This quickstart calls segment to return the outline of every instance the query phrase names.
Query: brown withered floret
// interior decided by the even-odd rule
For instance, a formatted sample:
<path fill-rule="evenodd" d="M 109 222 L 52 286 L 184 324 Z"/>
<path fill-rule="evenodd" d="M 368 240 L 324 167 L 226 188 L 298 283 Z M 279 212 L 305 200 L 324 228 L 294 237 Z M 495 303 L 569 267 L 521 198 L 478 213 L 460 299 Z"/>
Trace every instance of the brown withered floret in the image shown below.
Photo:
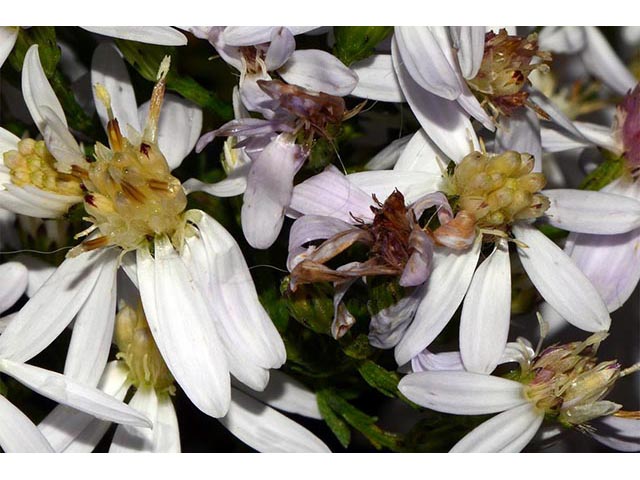
<path fill-rule="evenodd" d="M 350 278 L 380 275 L 400 275 L 414 250 L 410 243 L 411 232 L 415 228 L 420 228 L 412 212 L 406 207 L 403 194 L 396 190 L 382 203 L 372 197 L 378 206 L 370 206 L 375 218 L 371 224 L 360 223 L 351 229 L 335 235 L 324 242 L 304 260 L 297 264 L 291 274 L 290 288 L 294 290 L 300 284 L 329 281 L 334 282 Z M 344 270 L 336 270 L 324 265 L 329 261 L 356 243 L 360 243 L 369 247 L 368 258 L 365 262 Z"/>

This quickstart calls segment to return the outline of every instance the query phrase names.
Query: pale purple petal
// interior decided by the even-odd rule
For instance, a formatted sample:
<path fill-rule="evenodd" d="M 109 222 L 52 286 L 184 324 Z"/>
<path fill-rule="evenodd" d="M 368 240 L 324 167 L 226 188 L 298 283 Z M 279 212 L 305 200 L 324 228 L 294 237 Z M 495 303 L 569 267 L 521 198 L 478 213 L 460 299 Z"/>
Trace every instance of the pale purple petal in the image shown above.
<path fill-rule="evenodd" d="M 530 100 L 537 105 L 549 116 L 552 123 L 557 125 L 580 139 L 582 134 L 577 124 L 582 122 L 572 122 L 548 97 L 538 90 L 534 88 L 529 88 L 528 91 Z"/>
<path fill-rule="evenodd" d="M 395 64 L 402 63 L 413 79 L 422 89 L 448 100 L 455 100 L 461 93 L 456 72 L 448 60 L 436 36 L 438 29 L 444 29 L 444 27 L 414 27 L 407 26 L 395 28 L 394 40 L 398 47 L 393 52 Z"/>
<path fill-rule="evenodd" d="M 228 366 L 223 346 L 215 327 L 215 322 L 207 308 L 202 292 L 197 287 L 184 262 L 167 239 L 161 237 L 155 239 L 155 258 L 145 249 L 137 249 L 138 278 L 142 302 L 151 332 L 162 356 L 169 369 L 186 394 L 197 407 L 207 414 L 216 417 L 226 414 L 230 400 L 230 382 Z"/>
<path fill-rule="evenodd" d="M 612 416 L 607 416 L 595 420 L 590 425 L 596 430 L 590 433 L 591 436 L 601 443 L 615 450 L 626 452 L 636 452 L 640 451 L 640 421 L 633 418 L 624 418 Z"/>
<path fill-rule="evenodd" d="M 7 453 L 49 453 L 54 451 L 50 444 L 28 417 L 4 397 L 0 394 L 0 424 L 3 426 L 0 429 L 0 447 Z"/>
<path fill-rule="evenodd" d="M 409 239 L 409 246 L 414 249 L 405 266 L 399 280 L 399 284 L 404 287 L 413 287 L 421 284 L 427 281 L 430 273 L 434 247 L 433 241 L 421 228 L 417 227 L 412 230 Z"/>
<path fill-rule="evenodd" d="M 395 356 L 397 363 L 401 365 L 407 362 L 430 344 L 445 327 L 459 306 L 471 282 L 480 252 L 481 241 L 479 235 L 472 248 L 464 252 L 455 252 L 445 248 L 436 251 L 434 255 L 433 268 L 426 292 L 419 306 L 413 321 L 395 350 Z"/>
<path fill-rule="evenodd" d="M 0 27 L 0 67 L 2 66 L 9 55 L 13 49 L 18 36 L 19 31 L 19 27 Z"/>
<path fill-rule="evenodd" d="M 285 27 L 272 30 L 270 41 L 271 42 L 266 54 L 265 60 L 265 64 L 268 71 L 276 70 L 285 64 L 285 63 L 293 53 L 295 49 L 295 42 L 292 32 Z"/>
<path fill-rule="evenodd" d="M 542 152 L 540 126 L 536 113 L 529 109 L 520 109 L 509 116 L 502 117 L 496 133 L 496 142 L 499 152 L 512 150 L 521 153 L 527 153 L 533 155 L 535 159 L 535 164 L 534 171 L 541 172 L 542 164 Z"/>
<path fill-rule="evenodd" d="M 424 407 L 441 412 L 462 415 L 478 415 L 499 412 L 528 403 L 523 390 L 523 385 L 515 381 L 487 375 L 468 372 L 450 371 L 429 371 L 406 375 L 400 382 L 397 389 L 412 401 Z"/>
<path fill-rule="evenodd" d="M 392 42 L 394 66 L 401 86 L 406 98 L 418 120 L 427 134 L 446 155 L 457 162 L 472 151 L 480 149 L 476 135 L 467 115 L 456 102 L 448 101 L 424 90 L 412 79 L 405 67 L 398 59 L 396 42 Z"/>
<path fill-rule="evenodd" d="M 156 45 L 173 46 L 181 46 L 187 44 L 187 37 L 176 29 L 166 26 L 84 26 L 83 28 L 91 32 L 106 36 Z"/>
<path fill-rule="evenodd" d="M 278 72 L 287 83 L 298 85 L 307 89 L 337 96 L 344 96 L 350 94 L 358 83 L 358 76 L 335 57 L 329 53 L 321 50 L 296 50 L 291 56 L 288 61 Z"/>
<path fill-rule="evenodd" d="M 306 429 L 275 410 L 261 403 L 238 390 L 234 389 L 232 393 L 232 401 L 227 415 L 219 420 L 231 433 L 248 445 L 260 452 L 274 453 L 279 452 L 329 452 L 328 447 L 319 439 Z"/>
<path fill-rule="evenodd" d="M 230 26 L 225 28 L 223 33 L 224 39 L 228 45 L 241 46 L 257 45 L 271 41 L 273 30 L 282 27 L 270 26 Z M 287 26 L 285 27 L 294 36 L 314 30 L 319 26 Z"/>
<path fill-rule="evenodd" d="M 247 181 L 247 188 L 244 194 L 241 215 L 242 226 L 244 234 L 249 244 L 255 248 L 265 249 L 272 245 L 279 234 L 283 224 L 285 211 L 291 202 L 293 189 L 293 179 L 305 158 L 304 153 L 288 134 L 281 134 L 272 141 L 252 164 Z"/>
<path fill-rule="evenodd" d="M 390 143 L 365 164 L 365 170 L 383 170 L 393 168 L 400 157 L 405 150 L 407 145 L 414 135 L 407 135 L 405 136 L 394 140 Z"/>
<path fill-rule="evenodd" d="M 591 26 L 583 27 L 585 33 L 586 41 L 585 47 L 581 54 L 581 58 L 589 72 L 619 95 L 624 95 L 636 85 L 637 81 L 633 75 L 627 68 L 617 55 L 604 36 L 597 27 Z"/>
<path fill-rule="evenodd" d="M 25 292 L 28 284 L 28 271 L 26 267 L 20 263 L 13 261 L 0 265 L 0 277 L 1 281 L 0 288 L 0 314 L 8 309 L 16 303 Z"/>
<path fill-rule="evenodd" d="M 347 175 L 349 181 L 370 196 L 375 195 L 378 200 L 382 202 L 397 189 L 404 195 L 405 203 L 409 204 L 419 199 L 425 195 L 440 190 L 442 179 L 442 174 L 435 174 L 428 172 L 423 172 L 401 171 L 397 170 L 389 171 L 379 171 L 373 171 L 359 172 Z"/>
<path fill-rule="evenodd" d="M 401 299 L 395 304 L 380 311 L 371 317 L 368 336 L 370 344 L 376 348 L 387 349 L 395 347 L 402 338 L 406 330 L 411 322 L 418 307 L 424 295 L 425 287 L 415 289 L 411 294 Z"/>
<path fill-rule="evenodd" d="M 112 268 L 113 257 L 109 251 L 83 253 L 76 257 L 68 258 L 60 265 L 56 271 L 29 301 L 23 307 L 0 338 L 0 357 L 20 361 L 26 361 L 39 353 L 53 341 L 71 321 L 91 294 L 98 294 L 102 292 L 94 292 L 94 287 L 97 283 L 103 268 Z"/>
<path fill-rule="evenodd" d="M 434 144 L 422 128 L 414 134 L 406 147 L 403 151 L 394 167 L 394 171 L 405 171 L 424 172 L 442 176 L 446 166 L 444 163 L 447 159 L 444 155 Z"/>
<path fill-rule="evenodd" d="M 172 94 L 165 94 L 158 126 L 157 139 L 158 147 L 165 157 L 171 170 L 177 168 L 188 154 L 192 151 L 201 133 L 203 116 L 201 108 L 194 103 Z M 142 124 L 147 117 L 149 108 L 149 102 L 145 102 L 137 112 Z"/>
<path fill-rule="evenodd" d="M 38 45 L 32 45 L 26 53 L 22 73 L 22 91 L 25 102 L 34 122 L 43 134 L 46 121 L 42 113 L 42 108 L 46 106 L 50 108 L 61 120 L 65 126 L 67 125 L 65 115 L 61 105 L 54 92 L 45 74 L 41 64 L 38 49 Z"/>
<path fill-rule="evenodd" d="M 350 176 L 345 176 L 333 166 L 329 166 L 322 173 L 318 174 L 295 186 L 290 203 L 290 210 L 303 215 L 316 215 L 333 217 L 354 224 L 354 218 L 360 218 L 366 222 L 374 220 L 370 207 L 373 203 L 371 195 L 365 192 L 349 180 Z"/>
<path fill-rule="evenodd" d="M 325 240 L 339 233 L 352 229 L 353 225 L 337 218 L 328 216 L 310 215 L 304 215 L 296 220 L 292 225 L 289 236 L 287 268 L 292 271 L 296 264 L 304 258 L 304 254 L 308 249 L 302 245 L 315 240 Z M 303 257 L 297 257 L 302 254 Z"/>
<path fill-rule="evenodd" d="M 455 45 L 457 49 L 457 54 L 461 70 L 464 78 L 471 79 L 475 77 L 480 67 L 484 53 L 485 41 L 485 26 L 461 26 L 459 27 L 450 27 L 450 31 Z"/>
<path fill-rule="evenodd" d="M 146 417 L 115 398 L 97 389 L 80 384 L 61 374 L 26 364 L 3 359 L 0 362 L 0 371 L 12 377 L 35 392 L 55 401 L 69 406 L 104 420 L 121 423 L 150 427 L 151 423 Z"/>
<path fill-rule="evenodd" d="M 388 102 L 404 102 L 404 97 L 393 66 L 391 55 L 383 54 L 374 54 L 364 60 L 355 63 L 350 67 L 358 76 L 358 83 L 351 95 L 362 98 Z"/>
<path fill-rule="evenodd" d="M 640 227 L 640 201 L 633 198 L 606 192 L 565 189 L 542 190 L 542 192 L 550 201 L 550 207 L 545 213 L 546 220 L 552 225 L 572 232 L 594 234 L 612 234 L 625 233 Z"/>
<path fill-rule="evenodd" d="M 520 260 L 530 279 L 543 298 L 561 315 L 568 321 L 580 329 L 593 332 L 608 330 L 611 321 L 606 306 L 595 288 L 588 279 L 562 250 L 533 226 L 525 224 L 514 224 L 512 228 L 513 233 L 517 240 L 528 247 L 517 246 Z"/>
<path fill-rule="evenodd" d="M 93 289 L 89 297 L 79 311 L 74 323 L 73 331 L 66 359 L 64 373 L 71 378 L 79 382 L 92 386 L 96 386 L 104 371 L 110 350 L 113 333 L 116 310 L 116 277 L 118 257 L 120 252 L 114 249 L 108 252 L 111 258 L 102 269 Z"/>
<path fill-rule="evenodd" d="M 112 43 L 101 43 L 94 52 L 91 65 L 91 82 L 94 101 L 98 115 L 105 130 L 109 121 L 106 108 L 97 95 L 94 86 L 99 84 L 105 87 L 110 96 L 113 113 L 123 131 L 125 131 L 128 124 L 138 132 L 141 132 L 141 124 L 138 119 L 135 93 L 127 70 L 121 54 Z"/>
<path fill-rule="evenodd" d="M 465 298 L 462 311 L 460 326 L 460 349 L 465 368 L 469 371 L 479 373 L 490 373 L 496 368 L 503 353 L 507 342 L 511 312 L 511 273 L 508 246 L 506 240 L 500 240 L 492 253 L 477 269 Z"/>
<path fill-rule="evenodd" d="M 506 411 L 485 422 L 468 434 L 453 447 L 451 452 L 480 452 L 485 453 L 510 452 L 514 453 L 519 452 L 528 444 L 535 435 L 540 427 L 544 418 L 544 414 L 536 409 L 534 405 L 528 403 Z"/>

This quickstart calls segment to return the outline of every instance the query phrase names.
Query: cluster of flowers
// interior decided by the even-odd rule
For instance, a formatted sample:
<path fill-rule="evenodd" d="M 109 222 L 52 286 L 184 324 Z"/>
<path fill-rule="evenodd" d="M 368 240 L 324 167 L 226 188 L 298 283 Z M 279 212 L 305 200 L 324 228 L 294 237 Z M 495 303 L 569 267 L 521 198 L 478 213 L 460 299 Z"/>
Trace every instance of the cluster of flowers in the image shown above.
<path fill-rule="evenodd" d="M 0 311 L 12 312 L 1 319 L 0 372 L 60 404 L 37 425 L 0 395 L 0 446 L 6 451 L 92 452 L 114 421 L 118 425 L 109 451 L 180 452 L 180 432 L 172 399 L 177 385 L 201 412 L 217 419 L 235 436 L 258 451 L 330 451 L 323 441 L 280 411 L 322 419 L 313 390 L 278 370 L 287 362 L 285 344 L 262 304 L 237 240 L 204 209 L 188 209 L 188 195 L 199 191 L 215 197 L 242 196 L 240 221 L 245 240 L 253 249 L 271 249 L 285 226 L 288 230 L 288 292 L 321 282 L 332 285 L 333 317 L 330 332 L 337 342 L 356 325 L 356 314 L 347 306 L 351 289 L 380 279 L 396 286 L 402 297 L 371 314 L 367 339 L 373 348 L 392 351 L 403 376 L 396 388 L 408 399 L 427 409 L 458 415 L 499 414 L 472 430 L 453 447 L 453 451 L 522 451 L 545 423 L 544 436 L 575 427 L 615 449 L 640 450 L 640 418 L 605 398 L 617 381 L 640 368 L 595 358 L 611 324 L 610 314 L 628 300 L 640 279 L 640 86 L 597 28 L 589 27 L 529 29 L 470 27 L 396 27 L 368 57 L 346 66 L 338 57 L 321 49 L 296 49 L 296 36 L 333 34 L 323 27 L 246 27 L 124 28 L 86 27 L 104 41 L 94 50 L 89 74 L 95 110 L 106 133 L 106 144 L 73 131 L 44 69 L 37 43 L 27 49 L 22 66 L 22 96 L 40 138 L 20 137 L 0 128 L 0 247 L 20 248 L 15 225 L 44 220 L 48 230 L 77 212 L 88 228 L 73 233 L 77 242 L 56 269 L 19 256 L 0 264 Z M 149 102 L 139 105 L 121 52 L 108 37 L 175 47 L 203 38 L 240 76 L 232 98 L 234 119 L 203 135 L 202 108 L 186 99 L 166 92 L 172 58 L 161 61 Z M 349 174 L 331 165 L 315 175 L 299 175 L 320 140 L 333 141 L 333 133 L 372 102 L 408 105 L 420 129 L 391 143 L 359 170 Z M 540 301 L 541 325 L 568 323 L 587 333 L 577 341 L 533 349 L 525 338 L 509 343 L 515 272 L 520 264 Z M 577 180 L 559 175 L 561 162 L 576 162 L 563 151 L 581 152 L 597 146 L 617 168 L 598 189 L 570 188 Z M 222 162 L 227 177 L 213 184 L 194 177 L 183 183 L 172 173 L 193 150 L 205 153 L 216 137 L 226 137 Z M 27 364 L 72 325 L 63 374 Z M 429 350 L 461 306 L 458 351 L 435 353 Z M 570 92 L 555 67 L 561 59 L 570 75 L 595 76 L 604 86 L 585 95 L 578 82 Z M 7 58 L 20 32 L 15 27 L 1 30 L 0 61 Z M 594 110 L 612 126 L 574 120 Z M 638 350 L 636 342 L 619 348 Z"/>

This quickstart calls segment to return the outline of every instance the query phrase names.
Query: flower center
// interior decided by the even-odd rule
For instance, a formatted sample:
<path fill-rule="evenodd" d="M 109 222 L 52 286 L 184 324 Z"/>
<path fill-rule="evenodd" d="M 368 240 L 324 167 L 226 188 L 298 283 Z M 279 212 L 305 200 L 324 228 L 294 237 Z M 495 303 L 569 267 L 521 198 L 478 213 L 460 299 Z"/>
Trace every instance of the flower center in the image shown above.
<path fill-rule="evenodd" d="M 622 406 L 603 399 L 618 379 L 631 371 L 636 367 L 623 371 L 617 361 L 598 362 L 596 355 L 600 343 L 607 335 L 604 331 L 592 335 L 583 342 L 577 342 L 549 347 L 532 360 L 524 371 L 520 381 L 525 384 L 525 396 L 548 416 L 555 419 L 565 426 L 576 426 L 601 416 L 610 415 L 618 411 Z"/>
<path fill-rule="evenodd" d="M 549 200 L 538 192 L 544 187 L 546 180 L 543 174 L 532 172 L 534 160 L 531 155 L 508 151 L 497 155 L 475 152 L 468 155 L 456 166 L 453 174 L 448 177 L 447 194 L 458 197 L 457 210 L 465 212 L 474 217 L 477 227 L 491 229 L 506 229 L 513 221 L 539 218 L 549 208 Z"/>
<path fill-rule="evenodd" d="M 527 85 L 529 75 L 535 68 L 545 72 L 549 68 L 547 64 L 552 58 L 548 52 L 538 51 L 537 36 L 534 32 L 525 38 L 508 35 L 505 29 L 501 29 L 498 34 L 491 32 L 486 33 L 483 59 L 476 77 L 468 81 L 468 85 L 480 99 L 482 104 L 488 105 L 494 115 L 510 115 L 514 110 L 527 104 L 529 94 L 522 89 Z M 542 62 L 532 63 L 534 57 L 538 57 Z"/>
<path fill-rule="evenodd" d="M 175 387 L 173 387 L 174 380 L 165 363 L 152 337 L 141 303 L 134 309 L 127 305 L 120 309 L 116 317 L 115 332 L 114 338 L 119 351 L 116 357 L 126 363 L 129 369 L 129 379 L 137 389 L 147 385 L 159 392 L 167 391 L 172 394 Z"/>
<path fill-rule="evenodd" d="M 32 185 L 40 189 L 68 196 L 83 196 L 80 181 L 72 175 L 59 172 L 55 169 L 55 159 L 47 149 L 44 141 L 38 141 L 28 138 L 19 141 L 17 150 L 5 151 L 4 158 L 4 163 L 10 170 L 11 180 L 14 185 L 21 187 L 27 185 Z"/>
<path fill-rule="evenodd" d="M 75 167 L 74 173 L 80 177 L 87 192 L 84 198 L 85 211 L 91 216 L 85 219 L 94 224 L 78 236 L 85 235 L 97 229 L 100 235 L 84 242 L 78 248 L 81 252 L 112 245 L 116 245 L 127 251 L 139 248 L 155 236 L 162 235 L 169 237 L 176 248 L 181 249 L 186 232 L 186 221 L 182 215 L 187 205 L 186 195 L 179 180 L 171 175 L 167 162 L 156 142 L 158 120 L 164 92 L 164 84 L 168 63 L 163 62 L 158 82 L 154 88 L 147 123 L 142 137 L 131 140 L 122 136 L 117 120 L 112 115 L 109 96 L 104 87 L 97 85 L 96 92 L 106 106 L 110 119 L 107 126 L 110 149 L 98 142 L 95 148 L 95 161 L 84 168 Z"/>

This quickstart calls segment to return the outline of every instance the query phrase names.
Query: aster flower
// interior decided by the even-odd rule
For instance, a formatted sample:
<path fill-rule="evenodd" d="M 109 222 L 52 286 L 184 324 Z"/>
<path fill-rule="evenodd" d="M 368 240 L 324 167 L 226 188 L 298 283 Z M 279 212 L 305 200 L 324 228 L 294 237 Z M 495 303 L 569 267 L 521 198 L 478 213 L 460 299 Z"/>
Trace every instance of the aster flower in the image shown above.
<path fill-rule="evenodd" d="M 512 375 L 510 379 L 463 371 L 426 371 L 408 375 L 399 382 L 399 390 L 408 398 L 422 406 L 441 412 L 465 415 L 478 415 L 503 412 L 480 425 L 463 438 L 452 448 L 451 452 L 519 452 L 525 447 L 538 431 L 545 418 L 558 423 L 565 428 L 577 428 L 587 432 L 591 431 L 589 424 L 593 419 L 625 414 L 620 410 L 623 406 L 604 399 L 613 386 L 620 378 L 640 369 L 640 363 L 624 370 L 616 361 L 597 362 L 596 352 L 606 333 L 596 333 L 584 341 L 549 347 L 534 357 L 523 355 L 520 359 L 520 369 Z"/>
<path fill-rule="evenodd" d="M 460 335 L 461 352 L 468 370 L 487 373 L 493 370 L 506 342 L 509 324 L 511 298 L 510 267 L 507 242 L 513 234 L 520 259 L 529 277 L 542 296 L 572 324 L 588 331 L 606 330 L 610 322 L 606 307 L 589 281 L 562 251 L 530 223 L 537 218 L 543 218 L 552 225 L 572 231 L 602 234 L 633 230 L 639 218 L 638 204 L 625 197 L 606 193 L 565 190 L 542 190 L 545 180 L 543 174 L 532 172 L 534 161 L 530 155 L 510 151 L 496 155 L 471 151 L 453 162 L 445 174 L 437 159 L 440 155 L 424 133 L 419 131 L 406 147 L 393 171 L 361 172 L 347 176 L 352 183 L 381 200 L 387 198 L 395 188 L 402 191 L 408 203 L 428 193 L 440 190 L 458 201 L 454 213 L 460 220 L 450 222 L 438 238 L 430 279 L 425 290 L 401 307 L 414 318 L 395 347 L 396 360 L 401 366 L 429 345 L 443 329 L 464 298 Z M 335 202 L 325 201 L 319 206 L 317 189 L 307 188 L 304 182 L 294 190 L 291 208 L 301 213 L 317 214 L 333 208 L 343 216 L 349 212 L 350 205 L 343 200 L 346 189 L 339 190 Z M 492 254 L 475 270 L 483 242 L 495 244 Z M 479 142 L 476 137 L 466 142 L 467 148 Z M 464 134 L 452 131 L 451 137 L 461 139 Z"/>
<path fill-rule="evenodd" d="M 283 343 L 259 301 L 245 261 L 236 242 L 223 227 L 205 213 L 197 210 L 185 211 L 186 196 L 179 181 L 169 173 L 192 148 L 200 131 L 201 112 L 182 100 L 166 101 L 171 115 L 160 119 L 168 59 L 163 62 L 148 110 L 147 123 L 140 134 L 137 129 L 137 107 L 124 65 L 117 51 L 112 46 L 102 46 L 94 58 L 95 75 L 102 82 L 96 88 L 96 96 L 104 103 L 98 114 L 105 120 L 109 145 L 95 144 L 95 162 L 79 161 L 63 163 L 83 186 L 83 205 L 92 225 L 78 235 L 89 237 L 72 250 L 69 256 L 17 315 L 0 338 L 0 351 L 23 361 L 33 357 L 55 339 L 77 314 L 65 370 L 73 378 L 95 385 L 103 372 L 111 342 L 116 298 L 116 272 L 121 263 L 138 287 L 154 339 L 170 371 L 195 405 L 209 415 L 222 417 L 230 406 L 230 374 L 259 391 L 267 384 L 269 368 L 279 367 L 286 359 Z M 37 47 L 32 47 L 27 55 L 25 69 L 41 69 L 37 57 Z M 127 127 L 127 137 L 122 134 L 115 112 Z M 95 66 L 113 65 L 114 70 L 99 69 Z M 106 86 L 111 86 L 111 98 Z"/>
<path fill-rule="evenodd" d="M 586 122 L 575 122 L 576 127 L 584 134 L 582 140 L 566 133 L 550 130 L 543 130 L 543 147 L 555 152 L 587 148 L 597 146 L 622 159 L 622 168 L 618 177 L 600 191 L 640 200 L 640 184 L 637 179 L 640 166 L 640 154 L 638 139 L 640 132 L 640 87 L 637 86 L 627 94 L 617 108 L 613 125 L 609 127 Z M 572 234 L 568 237 L 565 250 L 598 290 L 610 311 L 614 311 L 624 304 L 633 292 L 640 279 L 640 253 L 637 248 L 640 241 L 640 229 L 634 229 L 628 232 L 616 235 L 606 235 Z"/>
<path fill-rule="evenodd" d="M 244 55 L 242 63 L 243 73 L 234 103 L 236 118 L 216 130 L 203 135 L 195 150 L 200 151 L 216 136 L 230 136 L 236 138 L 227 148 L 241 149 L 237 155 L 249 157 L 252 165 L 245 171 L 246 181 L 241 216 L 243 231 L 249 244 L 256 248 L 266 249 L 273 244 L 283 225 L 285 211 L 290 201 L 294 177 L 307 159 L 314 140 L 319 136 L 329 137 L 328 130 L 356 113 L 359 108 L 347 112 L 342 96 L 352 91 L 356 83 L 356 76 L 335 57 L 319 50 L 305 50 L 293 51 L 295 44 L 290 32 L 285 28 L 272 31 L 273 38 L 269 46 L 259 45 L 248 51 L 246 45 L 234 52 Z M 292 43 L 286 57 L 291 57 L 277 73 L 287 82 L 272 79 L 268 73 L 272 50 L 279 48 L 279 37 L 289 35 Z M 235 190 L 227 192 L 221 190 L 220 185 L 208 186 L 199 181 L 189 180 L 189 187 L 217 195 L 237 194 Z M 265 118 L 259 119 L 250 117 L 247 111 L 259 111 Z M 222 38 L 224 32 L 218 32 L 216 38 Z M 222 52 L 219 42 L 213 44 Z M 246 79 L 252 74 L 251 81 Z"/>
<path fill-rule="evenodd" d="M 122 401 L 131 390 L 135 391 L 128 403 L 145 414 L 153 421 L 152 429 L 119 425 L 111 442 L 110 453 L 130 452 L 167 453 L 180 451 L 180 435 L 177 416 L 171 398 L 175 393 L 174 380 L 154 342 L 141 305 L 134 309 L 123 302 L 116 318 L 115 341 L 119 350 L 117 360 L 108 364 L 98 385 L 104 392 Z M 230 410 L 220 420 L 232 433 L 254 448 L 261 451 L 328 451 L 327 447 L 310 432 L 237 388 L 232 387 Z M 91 452 L 111 425 L 60 405 L 37 426 L 57 452 Z M 314 395 L 281 374 L 270 381 L 270 390 L 286 389 L 288 397 L 275 395 L 287 409 L 287 405 L 300 413 L 310 410 L 312 415 L 319 419 Z M 259 396 L 268 399 L 272 394 L 268 389 Z M 296 402 L 302 403 L 303 407 L 296 409 Z"/>

